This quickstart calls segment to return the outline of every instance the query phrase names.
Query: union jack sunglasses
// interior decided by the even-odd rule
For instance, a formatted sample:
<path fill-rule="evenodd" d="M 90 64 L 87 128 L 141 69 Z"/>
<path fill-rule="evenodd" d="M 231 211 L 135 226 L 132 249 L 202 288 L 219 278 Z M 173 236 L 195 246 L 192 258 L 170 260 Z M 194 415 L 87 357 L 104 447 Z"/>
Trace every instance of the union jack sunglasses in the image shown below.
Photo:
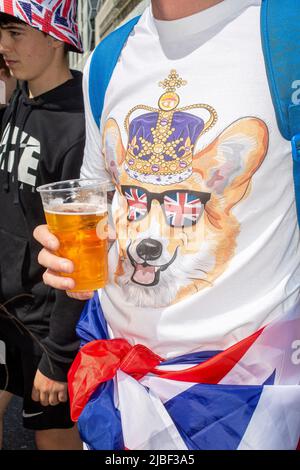
<path fill-rule="evenodd" d="M 127 217 L 128 221 L 140 221 L 150 212 L 153 199 L 158 201 L 162 208 L 167 224 L 172 227 L 185 227 L 195 225 L 203 213 L 205 205 L 211 197 L 210 193 L 184 190 L 172 190 L 159 193 L 153 193 L 137 186 L 133 186 L 121 185 L 121 191 L 127 200 L 128 206 L 128 212 Z"/>

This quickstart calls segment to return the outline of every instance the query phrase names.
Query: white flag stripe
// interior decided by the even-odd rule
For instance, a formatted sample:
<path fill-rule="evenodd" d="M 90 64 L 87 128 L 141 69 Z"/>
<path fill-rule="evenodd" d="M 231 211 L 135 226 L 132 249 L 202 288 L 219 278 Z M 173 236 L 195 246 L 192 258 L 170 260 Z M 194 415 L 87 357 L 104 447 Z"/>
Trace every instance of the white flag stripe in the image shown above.
<path fill-rule="evenodd" d="M 140 380 L 140 383 L 147 387 L 160 398 L 160 400 L 164 403 L 173 398 L 179 394 L 187 390 L 192 386 L 196 385 L 196 383 L 165 379 L 149 374 Z"/>
<path fill-rule="evenodd" d="M 282 385 L 265 386 L 255 411 L 237 450 L 292 450 L 296 449 L 300 436 L 300 386 Z"/>
<path fill-rule="evenodd" d="M 117 375 L 117 380 L 119 404 L 118 404 L 121 416 L 124 441 L 126 449 L 143 450 L 187 450 L 187 447 L 181 437 L 176 427 L 159 398 L 151 391 L 148 392 L 141 384 L 123 372 L 118 370 Z"/>

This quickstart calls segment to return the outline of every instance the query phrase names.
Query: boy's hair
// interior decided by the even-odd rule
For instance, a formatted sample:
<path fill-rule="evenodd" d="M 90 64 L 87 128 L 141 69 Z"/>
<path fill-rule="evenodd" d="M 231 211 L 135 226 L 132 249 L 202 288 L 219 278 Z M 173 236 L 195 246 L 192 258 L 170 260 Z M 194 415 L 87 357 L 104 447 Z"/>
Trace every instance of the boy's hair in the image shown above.
<path fill-rule="evenodd" d="M 20 24 L 27 25 L 27 23 L 11 15 L 6 14 L 4 13 L 0 13 L 0 28 L 3 26 L 10 24 Z M 68 54 L 71 50 L 71 45 L 64 43 L 64 51 L 65 55 L 69 55 Z M 43 32 L 42 32 L 46 37 L 47 35 L 47 34 Z"/>
<path fill-rule="evenodd" d="M 26 23 L 18 18 L 15 17 L 11 15 L 4 13 L 0 13 L 0 28 L 5 25 L 13 23 L 17 24 L 21 24 L 26 25 Z"/>

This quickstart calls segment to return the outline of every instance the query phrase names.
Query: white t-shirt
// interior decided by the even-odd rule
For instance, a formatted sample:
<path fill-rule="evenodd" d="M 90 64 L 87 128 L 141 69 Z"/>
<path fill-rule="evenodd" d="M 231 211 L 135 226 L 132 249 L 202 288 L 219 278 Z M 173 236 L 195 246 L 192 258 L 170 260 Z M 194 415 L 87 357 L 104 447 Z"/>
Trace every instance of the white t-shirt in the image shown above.
<path fill-rule="evenodd" d="M 99 292 L 102 308 L 108 323 L 111 337 L 123 337 L 133 344 L 142 343 L 166 358 L 201 350 L 222 350 L 253 333 L 276 318 L 284 316 L 298 303 L 300 274 L 299 234 L 295 204 L 290 143 L 282 138 L 279 132 L 268 86 L 260 38 L 260 1 L 243 0 L 225 0 L 212 8 L 186 18 L 170 22 L 154 20 L 150 7 L 146 10 L 130 36 L 115 69 L 106 94 L 100 129 L 96 125 L 91 110 L 88 88 L 90 60 L 87 65 L 84 80 L 87 120 L 87 146 L 82 171 L 82 177 L 93 177 L 108 174 L 117 187 L 113 203 L 113 212 L 119 238 L 109 252 L 110 281 L 106 288 Z"/>

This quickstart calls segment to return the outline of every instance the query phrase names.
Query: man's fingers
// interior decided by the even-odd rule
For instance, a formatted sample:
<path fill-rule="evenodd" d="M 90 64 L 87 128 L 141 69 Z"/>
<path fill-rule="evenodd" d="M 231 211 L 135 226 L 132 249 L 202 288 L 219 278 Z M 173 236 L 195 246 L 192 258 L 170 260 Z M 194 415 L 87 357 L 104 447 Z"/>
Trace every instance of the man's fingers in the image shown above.
<path fill-rule="evenodd" d="M 33 386 L 32 393 L 32 395 L 31 396 L 33 401 L 38 402 L 40 401 L 40 394 L 38 390 Z"/>
<path fill-rule="evenodd" d="M 62 402 L 67 401 L 67 396 L 68 390 L 66 382 L 59 382 L 51 379 L 46 376 L 38 369 L 35 376 L 34 383 L 32 391 L 32 398 L 34 401 L 38 401 L 44 406 L 55 406 Z"/>
<path fill-rule="evenodd" d="M 39 402 L 44 406 L 48 406 L 49 404 L 49 394 L 46 392 L 40 391 L 33 387 L 32 393 L 32 397 L 33 401 L 38 402 Z"/>
<path fill-rule="evenodd" d="M 59 249 L 59 241 L 49 230 L 48 226 L 46 225 L 41 225 L 37 227 L 36 227 L 33 233 L 34 238 L 43 246 L 49 250 L 51 251 L 55 251 Z"/>
<path fill-rule="evenodd" d="M 50 286 L 56 289 L 65 290 L 68 296 L 76 300 L 80 300 L 84 301 L 92 298 L 95 292 L 91 291 L 69 292 L 76 287 L 75 281 L 71 278 L 66 278 L 61 276 L 55 272 L 49 269 L 47 269 L 43 276 L 43 280 L 45 284 Z"/>
<path fill-rule="evenodd" d="M 59 398 L 59 394 L 56 392 L 50 392 L 49 397 L 49 405 L 54 406 L 58 405 L 60 402 Z"/>
<path fill-rule="evenodd" d="M 40 402 L 42 405 L 43 406 L 49 406 L 49 394 L 46 392 L 41 391 L 40 394 Z"/>
<path fill-rule="evenodd" d="M 62 258 L 52 253 L 48 250 L 44 248 L 40 252 L 38 256 L 38 260 L 39 264 L 49 269 L 58 273 L 62 272 L 65 273 L 69 274 L 73 272 L 74 270 L 74 266 L 72 262 L 72 261 Z"/>
<path fill-rule="evenodd" d="M 82 301 L 91 299 L 93 297 L 94 293 L 93 291 L 87 292 L 89 291 L 84 291 L 80 292 L 67 292 L 67 295 L 71 298 L 75 299 L 76 300 L 82 300 Z"/>
<path fill-rule="evenodd" d="M 47 269 L 47 270 L 43 275 L 43 280 L 45 284 L 50 286 L 56 289 L 63 290 L 71 290 L 75 288 L 75 284 L 74 280 L 70 278 L 66 278 L 61 276 L 49 269 Z"/>
<path fill-rule="evenodd" d="M 58 398 L 59 402 L 67 402 L 68 396 L 66 391 L 61 391 L 59 392 L 58 393 Z"/>
<path fill-rule="evenodd" d="M 72 261 L 63 258 L 51 253 L 59 248 L 59 241 L 55 236 L 51 234 L 47 226 L 48 225 L 40 225 L 34 231 L 34 236 L 36 240 L 45 247 L 40 252 L 38 256 L 38 263 L 47 269 L 43 276 L 43 279 L 45 284 L 60 290 L 71 290 L 75 288 L 75 283 L 73 279 L 66 277 L 62 277 L 60 273 L 70 274 L 75 270 Z"/>

